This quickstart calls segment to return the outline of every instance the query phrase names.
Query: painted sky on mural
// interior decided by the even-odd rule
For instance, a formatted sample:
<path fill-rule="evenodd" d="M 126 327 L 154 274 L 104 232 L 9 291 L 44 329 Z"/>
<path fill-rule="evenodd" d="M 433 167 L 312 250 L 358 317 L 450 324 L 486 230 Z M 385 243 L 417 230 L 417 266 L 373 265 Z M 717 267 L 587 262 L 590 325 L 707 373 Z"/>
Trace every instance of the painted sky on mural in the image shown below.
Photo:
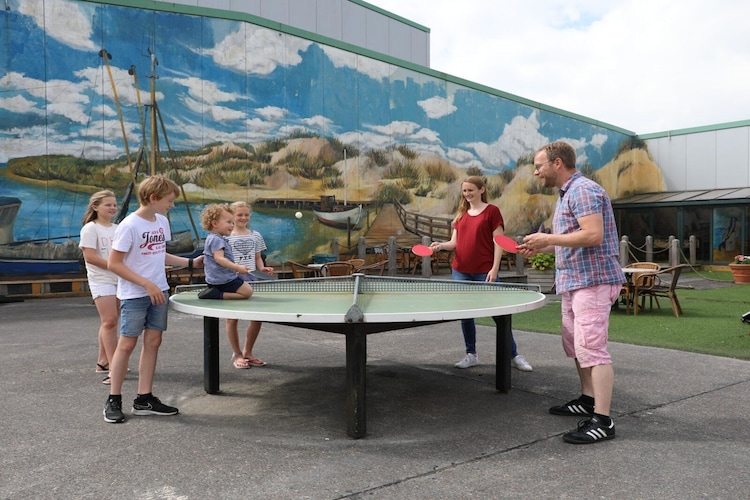
<path fill-rule="evenodd" d="M 750 64 L 750 31 L 743 27 L 744 20 L 750 19 L 750 2 L 743 0 L 545 0 L 527 1 L 469 0 L 459 3 L 451 0 L 368 0 L 372 4 L 431 29 L 431 65 L 433 69 L 643 134 L 750 119 L 746 72 Z"/>
<path fill-rule="evenodd" d="M 149 102 L 151 66 L 155 61 L 157 99 L 174 150 L 188 149 L 218 141 L 258 143 L 299 129 L 336 137 L 363 150 L 405 143 L 422 152 L 434 152 L 461 166 L 479 165 L 491 172 L 513 167 L 516 159 L 551 138 L 565 138 L 578 147 L 580 162 L 589 161 L 596 169 L 613 156 L 622 135 L 462 87 L 340 50 L 244 23 L 166 13 L 153 12 L 63 0 L 10 0 L 6 15 L 12 30 L 11 49 L 0 56 L 0 140 L 0 164 L 14 157 L 64 153 L 89 159 L 111 158 L 123 155 L 122 135 L 104 63 L 98 53 L 105 40 L 132 149 L 142 142 L 134 79 L 127 71 L 134 65 L 143 103 Z M 353 110 L 353 91 L 360 97 Z M 155 46 L 155 60 L 147 52 Z M 53 57 L 42 58 L 45 49 Z"/>

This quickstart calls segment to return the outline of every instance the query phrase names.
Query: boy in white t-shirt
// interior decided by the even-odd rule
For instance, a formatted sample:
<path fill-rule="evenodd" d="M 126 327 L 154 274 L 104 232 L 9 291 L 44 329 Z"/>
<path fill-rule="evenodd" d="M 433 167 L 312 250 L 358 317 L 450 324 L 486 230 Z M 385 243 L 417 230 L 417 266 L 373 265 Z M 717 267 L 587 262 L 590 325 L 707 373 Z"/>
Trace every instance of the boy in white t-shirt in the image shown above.
<path fill-rule="evenodd" d="M 121 392 L 130 357 L 137 344 L 139 336 L 144 335 L 140 358 L 137 397 L 133 402 L 132 415 L 176 415 L 179 409 L 164 404 L 152 394 L 153 380 L 162 333 L 167 328 L 168 288 L 165 265 L 196 267 L 203 267 L 203 257 L 199 256 L 195 260 L 166 253 L 166 244 L 171 238 L 170 226 L 166 214 L 174 205 L 174 201 L 180 193 L 179 186 L 161 174 L 146 178 L 139 186 L 138 191 L 139 208 L 123 220 L 116 229 L 108 262 L 108 268 L 119 276 L 117 294 L 121 302 L 120 337 L 110 367 L 111 387 L 104 411 L 104 421 L 112 423 L 124 422 Z"/>

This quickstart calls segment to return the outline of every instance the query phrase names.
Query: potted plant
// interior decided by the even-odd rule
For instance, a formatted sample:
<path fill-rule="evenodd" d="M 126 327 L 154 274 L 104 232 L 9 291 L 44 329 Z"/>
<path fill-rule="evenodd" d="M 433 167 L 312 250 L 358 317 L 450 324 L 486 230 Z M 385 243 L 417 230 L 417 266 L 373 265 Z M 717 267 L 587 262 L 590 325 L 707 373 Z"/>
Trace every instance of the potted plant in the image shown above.
<path fill-rule="evenodd" d="M 540 285 L 541 291 L 546 293 L 551 291 L 554 284 L 555 274 L 555 255 L 551 253 L 539 253 L 531 256 L 527 259 L 531 268 L 526 271 L 527 283 Z"/>
<path fill-rule="evenodd" d="M 738 255 L 734 258 L 734 262 L 729 264 L 730 271 L 732 272 L 734 282 L 740 284 L 750 284 L 750 256 Z"/>
<path fill-rule="evenodd" d="M 554 270 L 555 264 L 555 255 L 551 253 L 539 253 L 529 257 L 528 260 L 531 266 L 531 268 L 539 271 Z"/>

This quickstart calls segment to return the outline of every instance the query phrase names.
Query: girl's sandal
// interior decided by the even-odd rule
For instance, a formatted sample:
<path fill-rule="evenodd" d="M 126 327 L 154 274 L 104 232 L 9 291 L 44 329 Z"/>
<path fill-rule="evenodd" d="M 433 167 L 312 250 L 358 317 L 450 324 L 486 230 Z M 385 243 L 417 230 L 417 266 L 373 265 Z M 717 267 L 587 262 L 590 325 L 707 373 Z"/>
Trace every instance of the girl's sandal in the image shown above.
<path fill-rule="evenodd" d="M 251 357 L 253 358 L 247 358 L 246 356 L 245 360 L 250 366 L 257 367 L 266 366 L 267 363 L 257 358 Z"/>
<path fill-rule="evenodd" d="M 96 366 L 96 373 L 107 373 L 109 370 L 109 365 L 106 365 L 106 366 L 99 363 L 97 363 Z"/>
<path fill-rule="evenodd" d="M 234 355 L 234 353 L 232 357 L 233 359 L 233 366 L 237 369 L 249 369 L 251 366 L 247 359 L 244 358 L 240 355 Z"/>

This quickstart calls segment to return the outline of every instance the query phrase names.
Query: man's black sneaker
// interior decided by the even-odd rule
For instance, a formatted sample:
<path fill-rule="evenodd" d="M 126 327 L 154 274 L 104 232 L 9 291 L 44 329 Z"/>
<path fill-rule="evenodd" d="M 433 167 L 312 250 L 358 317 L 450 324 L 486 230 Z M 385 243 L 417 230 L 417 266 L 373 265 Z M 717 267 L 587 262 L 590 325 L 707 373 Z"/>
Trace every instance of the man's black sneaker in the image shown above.
<path fill-rule="evenodd" d="M 576 444 L 589 444 L 601 441 L 615 438 L 615 428 L 614 423 L 610 418 L 610 423 L 607 427 L 599 420 L 597 416 L 594 416 L 590 419 L 580 421 L 576 430 L 567 433 L 562 436 L 565 442 Z"/>
<path fill-rule="evenodd" d="M 161 403 L 159 399 L 153 396 L 149 396 L 149 397 L 141 399 L 137 397 L 134 401 L 132 409 L 132 415 L 174 415 L 178 414 L 178 409 Z"/>
<path fill-rule="evenodd" d="M 563 405 L 550 407 L 549 410 L 550 414 L 565 416 L 593 416 L 594 412 L 594 406 L 586 404 L 580 401 L 580 399 L 575 399 Z"/>
<path fill-rule="evenodd" d="M 105 407 L 103 411 L 104 417 L 105 422 L 112 423 L 121 423 L 125 421 L 125 417 L 122 411 L 122 402 L 120 398 L 114 399 L 109 397 L 106 402 Z"/>

